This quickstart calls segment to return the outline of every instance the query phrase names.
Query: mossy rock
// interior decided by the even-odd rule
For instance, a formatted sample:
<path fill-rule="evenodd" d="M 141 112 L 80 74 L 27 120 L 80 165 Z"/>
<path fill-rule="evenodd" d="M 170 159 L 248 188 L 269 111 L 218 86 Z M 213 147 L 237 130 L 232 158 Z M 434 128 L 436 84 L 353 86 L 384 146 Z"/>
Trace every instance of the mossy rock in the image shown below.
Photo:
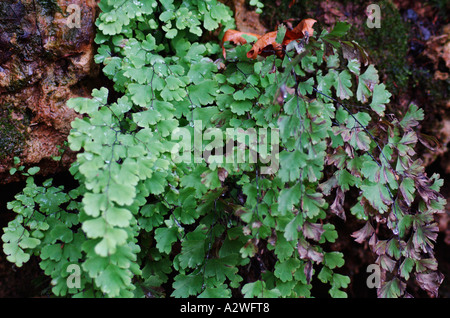
<path fill-rule="evenodd" d="M 411 71 L 406 61 L 409 48 L 408 44 L 409 38 L 409 28 L 407 24 L 403 19 L 395 4 L 388 0 L 384 0 L 377 3 L 380 7 L 381 17 L 380 28 L 371 28 L 365 23 L 361 26 L 352 26 L 348 36 L 353 38 L 365 48 L 377 66 L 381 76 L 389 91 L 395 94 L 399 93 L 407 89 Z"/>
<path fill-rule="evenodd" d="M 18 155 L 23 151 L 26 140 L 27 135 L 25 127 L 26 117 L 21 114 L 18 119 L 13 118 L 13 111 L 6 105 L 1 105 L 0 110 L 0 160 L 10 157 Z"/>

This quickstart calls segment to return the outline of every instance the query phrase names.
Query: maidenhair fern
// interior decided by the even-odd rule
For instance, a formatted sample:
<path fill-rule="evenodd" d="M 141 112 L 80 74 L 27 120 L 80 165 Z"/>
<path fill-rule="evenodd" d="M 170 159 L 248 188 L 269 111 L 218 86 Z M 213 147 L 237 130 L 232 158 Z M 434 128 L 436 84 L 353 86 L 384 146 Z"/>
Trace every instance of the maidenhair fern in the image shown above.
<path fill-rule="evenodd" d="M 425 290 L 435 295 L 441 280 L 432 249 L 438 231 L 432 215 L 443 210 L 445 202 L 439 194 L 442 182 L 437 174 L 428 178 L 414 150 L 418 138 L 415 129 L 424 113 L 413 104 L 406 114 L 385 114 L 391 96 L 379 79 L 377 71 L 368 61 L 365 52 L 357 43 L 339 40 L 349 26 L 339 22 L 331 33 L 324 30 L 284 48 L 283 54 L 269 54 L 264 58 L 250 59 L 246 56 L 252 45 L 225 45 L 227 59 L 223 59 L 219 39 L 227 29 L 234 27 L 231 9 L 216 1 L 101 0 L 96 41 L 99 46 L 95 61 L 103 66 L 103 71 L 114 83 L 114 94 L 103 88 L 94 90 L 91 98 L 73 98 L 66 104 L 84 116 L 73 121 L 67 145 L 79 154 L 69 170 L 77 185 L 72 190 L 54 184 L 50 178 L 38 186 L 34 177 L 36 169 L 27 172 L 26 186 L 7 207 L 18 214 L 8 225 L 2 238 L 8 259 L 19 267 L 34 254 L 40 258 L 41 268 L 52 278 L 53 292 L 56 296 L 140 297 L 144 296 L 203 297 L 310 297 L 313 276 L 328 285 L 331 297 L 345 297 L 350 278 L 336 271 L 345 264 L 345 254 L 333 248 L 339 234 L 333 224 L 337 217 L 345 220 L 350 214 L 361 221 L 361 229 L 352 235 L 358 243 L 367 242 L 381 270 L 380 297 L 406 296 L 406 281 L 414 280 Z M 80 266 L 80 285 L 68 285 L 69 264 Z"/>

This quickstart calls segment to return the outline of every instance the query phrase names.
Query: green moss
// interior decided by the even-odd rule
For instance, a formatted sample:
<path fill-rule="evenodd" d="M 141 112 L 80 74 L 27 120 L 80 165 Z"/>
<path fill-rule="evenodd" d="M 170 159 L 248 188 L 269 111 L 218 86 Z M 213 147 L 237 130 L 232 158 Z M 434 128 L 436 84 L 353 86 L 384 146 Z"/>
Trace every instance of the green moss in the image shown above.
<path fill-rule="evenodd" d="M 11 113 L 12 112 L 5 104 L 0 107 L 0 159 L 14 155 L 18 155 L 23 151 L 23 147 L 26 139 L 25 123 L 27 119 L 21 121 L 12 118 Z"/>
<path fill-rule="evenodd" d="M 272 0 L 260 0 L 264 5 L 263 11 L 260 16 L 260 19 L 267 28 L 269 30 L 275 30 L 279 22 L 284 21 L 290 19 L 294 19 L 298 22 L 304 18 L 309 18 L 306 12 L 314 11 L 314 7 L 318 7 L 318 3 L 311 0 L 296 1 L 290 8 L 289 5 L 292 0 L 282 0 L 280 4 L 279 4 Z"/>
<path fill-rule="evenodd" d="M 20 79 L 13 81 L 10 82 L 9 86 L 6 87 L 6 90 L 11 93 L 16 92 L 22 89 L 28 85 L 28 78 L 22 78 L 24 79 Z"/>
<path fill-rule="evenodd" d="M 349 34 L 351 36 L 366 49 L 376 65 L 389 90 L 395 94 L 405 90 L 408 86 L 408 83 L 411 72 L 406 60 L 408 52 L 409 29 L 407 24 L 404 22 L 400 13 L 394 4 L 388 0 L 384 0 L 377 3 L 380 7 L 381 15 L 381 28 L 369 28 L 366 23 L 363 23 L 362 35 L 358 26 L 354 26 Z"/>
<path fill-rule="evenodd" d="M 380 6 L 381 14 L 381 28 L 369 28 L 366 23 L 364 10 L 369 3 L 366 1 L 359 0 L 350 2 L 354 5 L 355 11 L 347 14 L 355 16 L 359 15 L 363 17 L 361 25 L 352 24 L 352 28 L 346 37 L 349 40 L 355 40 L 365 48 L 376 65 L 382 78 L 390 91 L 395 94 L 407 89 L 411 72 L 406 62 L 408 51 L 409 30 L 408 25 L 404 22 L 400 13 L 395 5 L 389 0 L 383 0 L 375 3 Z M 280 5 L 276 5 L 274 1 L 264 0 L 265 7 L 261 16 L 261 20 L 265 22 L 269 29 L 275 29 L 277 22 L 292 18 L 299 21 L 304 18 L 310 17 L 306 12 L 318 12 L 320 15 L 323 11 L 319 3 L 311 0 L 298 1 L 289 9 L 290 0 L 283 0 Z M 338 3 L 345 5 L 351 1 L 347 0 L 339 0 Z M 353 17 L 349 16 L 350 24 Z"/>
<path fill-rule="evenodd" d="M 416 88 L 416 95 L 422 99 L 426 99 L 428 102 L 426 106 L 425 105 L 426 109 L 430 110 L 430 113 L 439 113 L 446 104 L 449 99 L 450 93 L 450 79 L 442 80 L 438 80 L 434 79 L 434 73 L 428 69 L 424 68 L 417 68 L 412 75 L 411 79 L 411 83 L 412 87 Z"/>
<path fill-rule="evenodd" d="M 441 20 L 442 18 L 443 20 L 444 21 L 448 21 L 447 18 L 448 20 L 450 9 L 450 2 L 447 0 L 430 0 L 426 2 L 437 9 L 437 14 Z"/>

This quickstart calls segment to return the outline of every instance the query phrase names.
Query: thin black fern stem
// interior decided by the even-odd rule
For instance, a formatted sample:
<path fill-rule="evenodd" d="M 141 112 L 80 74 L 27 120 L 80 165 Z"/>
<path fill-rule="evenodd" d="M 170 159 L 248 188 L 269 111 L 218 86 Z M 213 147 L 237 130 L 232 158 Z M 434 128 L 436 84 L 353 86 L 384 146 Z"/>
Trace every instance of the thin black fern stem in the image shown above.
<path fill-rule="evenodd" d="M 370 131 L 362 125 L 360 121 L 354 115 L 349 109 L 346 105 L 331 97 L 314 87 L 313 86 L 313 90 L 335 102 L 344 108 L 349 114 L 361 127 L 369 136 L 375 143 L 380 152 L 380 154 L 385 160 L 391 170 L 395 175 L 399 175 L 397 171 L 391 166 L 390 162 L 386 157 L 381 147 L 377 141 L 376 140 L 376 139 Z"/>
<path fill-rule="evenodd" d="M 399 175 L 395 169 L 391 166 L 390 162 L 386 157 L 383 152 L 381 147 L 374 137 L 367 128 L 365 128 L 347 107 L 342 103 L 324 93 L 317 89 L 318 88 L 313 87 L 313 90 L 322 95 L 337 103 L 345 109 L 350 115 L 360 126 L 369 136 L 375 143 L 377 147 L 380 151 L 380 155 L 384 158 L 389 167 L 394 174 L 395 175 Z M 402 244 L 400 244 L 401 240 L 398 227 L 399 215 L 396 206 L 396 202 L 398 198 L 398 194 L 395 198 L 388 184 L 385 184 L 385 187 L 389 194 L 390 198 L 392 202 L 392 208 L 397 221 L 393 230 L 394 235 L 399 243 L 399 248 L 401 252 L 402 249 Z M 382 163 L 375 159 L 375 158 L 370 152 L 366 152 L 372 159 L 380 168 L 383 166 Z"/>
<path fill-rule="evenodd" d="M 211 225 L 209 229 L 208 238 L 208 246 L 204 263 L 203 263 L 201 271 L 203 276 L 202 277 L 203 282 L 202 283 L 202 291 L 204 291 L 206 287 L 205 282 L 206 269 L 207 263 L 209 260 L 212 247 L 213 239 L 213 233 L 214 227 L 216 223 L 217 211 L 217 202 L 218 198 L 217 197 L 214 201 L 214 207 L 213 220 Z"/>

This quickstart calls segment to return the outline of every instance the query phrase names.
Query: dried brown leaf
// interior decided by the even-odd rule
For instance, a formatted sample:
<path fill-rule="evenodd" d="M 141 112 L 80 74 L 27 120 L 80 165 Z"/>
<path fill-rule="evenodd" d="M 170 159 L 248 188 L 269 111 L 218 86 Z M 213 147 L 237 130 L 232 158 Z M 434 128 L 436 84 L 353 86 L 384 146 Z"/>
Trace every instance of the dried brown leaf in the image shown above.
<path fill-rule="evenodd" d="M 396 263 L 395 261 L 385 254 L 384 254 L 382 255 L 381 255 L 377 258 L 376 263 L 380 264 L 381 268 L 382 268 L 390 272 L 391 272 L 394 270 Z"/>
<path fill-rule="evenodd" d="M 306 262 L 306 263 L 304 267 L 304 271 L 306 278 L 307 284 L 310 284 L 312 278 L 313 272 L 313 265 L 311 261 Z"/>
<path fill-rule="evenodd" d="M 303 239 L 302 239 L 298 241 L 297 248 L 299 255 L 300 259 L 304 259 L 314 261 L 320 263 L 323 261 L 323 254 L 314 249 L 308 242 Z"/>
<path fill-rule="evenodd" d="M 224 182 L 228 175 L 228 171 L 227 170 L 223 168 L 219 168 L 218 171 L 218 177 L 221 182 Z"/>
<path fill-rule="evenodd" d="M 352 233 L 351 236 L 356 239 L 355 240 L 356 242 L 361 243 L 367 239 L 367 238 L 371 237 L 374 232 L 374 229 L 370 223 L 371 222 L 366 222 L 366 224 L 359 230 Z"/>
<path fill-rule="evenodd" d="M 306 36 L 312 36 L 314 31 L 313 26 L 316 20 L 312 19 L 303 19 L 293 30 L 287 30 L 284 38 L 281 44 L 276 43 L 277 31 L 269 32 L 260 37 L 249 52 L 247 52 L 247 57 L 253 59 L 257 58 L 258 55 L 264 56 L 271 55 L 275 53 L 279 56 L 283 56 L 282 45 L 286 45 L 295 40 L 300 39 Z"/>
<path fill-rule="evenodd" d="M 223 53 L 224 58 L 226 58 L 226 51 L 224 47 L 224 43 L 226 42 L 230 42 L 236 44 L 246 44 L 247 40 L 243 37 L 241 36 L 244 34 L 256 37 L 258 40 L 261 36 L 261 35 L 253 33 L 237 31 L 237 30 L 230 29 L 225 32 L 225 33 L 222 39 L 221 45 Z"/>
<path fill-rule="evenodd" d="M 255 60 L 258 55 L 262 55 L 263 51 L 269 46 L 273 46 L 273 49 L 276 53 L 281 55 L 282 52 L 281 45 L 277 43 L 276 42 L 277 31 L 273 31 L 265 34 L 261 37 L 258 40 L 253 46 L 251 50 L 247 52 L 247 57 Z"/>
<path fill-rule="evenodd" d="M 386 250 L 387 240 L 378 240 L 374 247 L 374 252 L 378 255 L 382 255 L 386 253 Z"/>
<path fill-rule="evenodd" d="M 420 287 L 424 290 L 428 292 L 433 297 L 437 297 L 438 295 L 438 290 L 444 278 L 444 275 L 439 272 L 435 271 L 436 272 L 426 273 L 420 273 L 416 274 L 416 280 Z"/>
<path fill-rule="evenodd" d="M 416 270 L 419 274 L 420 273 L 427 271 L 427 270 L 436 271 L 438 266 L 437 260 L 434 258 L 425 258 L 416 261 Z"/>
<path fill-rule="evenodd" d="M 319 241 L 324 231 L 323 226 L 322 224 L 315 223 L 305 222 L 302 229 L 303 233 L 306 238 L 312 239 L 316 241 Z"/>
<path fill-rule="evenodd" d="M 306 36 L 312 36 L 314 32 L 313 26 L 317 21 L 313 19 L 309 18 L 301 21 L 296 27 L 291 30 L 287 30 L 286 33 L 285 37 L 282 43 L 284 45 L 288 45 L 291 41 L 300 39 Z"/>
<path fill-rule="evenodd" d="M 345 198 L 345 194 L 343 190 L 339 187 L 336 190 L 336 195 L 335 199 L 333 203 L 330 207 L 331 212 L 332 212 L 345 221 L 346 220 L 346 216 L 343 205 L 344 203 Z"/>

